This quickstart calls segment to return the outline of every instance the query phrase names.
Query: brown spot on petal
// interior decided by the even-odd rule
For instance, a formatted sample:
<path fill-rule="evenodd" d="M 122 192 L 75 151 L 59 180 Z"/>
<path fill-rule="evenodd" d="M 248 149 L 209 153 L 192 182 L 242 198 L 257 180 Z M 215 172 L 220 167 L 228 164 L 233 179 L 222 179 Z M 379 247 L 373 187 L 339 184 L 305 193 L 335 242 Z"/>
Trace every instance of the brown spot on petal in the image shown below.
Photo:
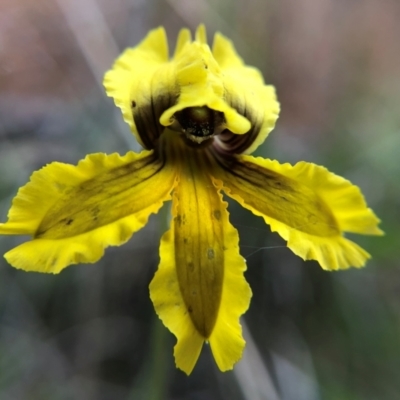
<path fill-rule="evenodd" d="M 213 214 L 215 218 L 215 219 L 220 220 L 221 216 L 221 214 L 220 210 L 215 210 L 213 213 Z"/>

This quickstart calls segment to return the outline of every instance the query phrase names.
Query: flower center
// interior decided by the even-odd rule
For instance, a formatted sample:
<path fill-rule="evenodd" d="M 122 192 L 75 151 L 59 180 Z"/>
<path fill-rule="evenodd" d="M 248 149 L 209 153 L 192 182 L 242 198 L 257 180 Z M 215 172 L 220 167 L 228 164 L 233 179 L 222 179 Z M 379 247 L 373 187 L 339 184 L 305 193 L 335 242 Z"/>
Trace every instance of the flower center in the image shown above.
<path fill-rule="evenodd" d="M 206 140 L 211 138 L 225 129 L 223 113 L 211 109 L 205 106 L 200 107 L 188 107 L 176 113 L 175 116 L 177 121 L 180 125 L 180 130 L 185 134 L 187 138 L 199 144 Z"/>

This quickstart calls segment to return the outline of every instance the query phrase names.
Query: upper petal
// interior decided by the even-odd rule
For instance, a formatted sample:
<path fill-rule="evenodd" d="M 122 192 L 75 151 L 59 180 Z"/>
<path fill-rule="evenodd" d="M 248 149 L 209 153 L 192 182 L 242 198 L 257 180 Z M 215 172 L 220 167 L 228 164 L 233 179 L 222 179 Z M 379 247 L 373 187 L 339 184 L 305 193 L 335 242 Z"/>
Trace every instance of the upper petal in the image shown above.
<path fill-rule="evenodd" d="M 188 44 L 176 56 L 171 62 L 174 69 L 174 73 L 176 85 L 179 96 L 175 104 L 169 108 L 161 115 L 160 119 L 161 125 L 168 126 L 174 123 L 174 113 L 189 107 L 206 106 L 212 109 L 223 113 L 226 121 L 226 129 L 238 134 L 243 134 L 249 130 L 251 126 L 249 121 L 234 108 L 225 101 L 225 90 L 221 70 L 218 64 L 215 60 L 208 45 L 201 42 L 196 41 Z"/>
<path fill-rule="evenodd" d="M 379 220 L 367 206 L 359 189 L 348 181 L 327 171 L 325 168 L 304 162 L 292 166 L 288 164 L 281 165 L 277 162 L 248 156 L 242 156 L 235 159 L 229 166 L 225 165 L 217 176 L 223 181 L 224 191 L 254 213 L 263 217 L 265 221 L 287 241 L 289 248 L 304 259 L 316 259 L 324 269 L 341 269 L 353 266 L 359 267 L 364 265 L 370 255 L 351 241 L 343 237 L 344 232 L 378 235 L 382 233 L 377 226 Z"/>
<path fill-rule="evenodd" d="M 10 210 L 8 223 L 0 224 L 0 234 L 31 234 L 34 240 L 25 243 L 8 252 L 5 257 L 14 266 L 25 270 L 57 273 L 68 265 L 83 262 L 95 262 L 103 255 L 105 247 L 119 245 L 127 241 L 131 235 L 145 224 L 150 214 L 158 211 L 164 201 L 170 199 L 170 193 L 175 183 L 175 173 L 151 152 L 144 152 L 139 155 L 129 151 L 125 156 L 98 154 L 89 155 L 76 166 L 59 163 L 53 163 L 34 173 L 30 182 L 19 191 Z"/>
<path fill-rule="evenodd" d="M 259 71 L 252 67 L 245 66 L 240 57 L 236 53 L 231 42 L 218 33 L 215 36 L 212 53 L 207 44 L 204 26 L 201 25 L 196 34 L 196 41 L 188 44 L 174 59 L 176 66 L 176 77 L 179 88 L 179 97 L 175 105 L 163 113 L 160 120 L 163 125 L 167 126 L 173 123 L 175 113 L 187 107 L 206 106 L 212 109 L 223 113 L 226 121 L 225 131 L 217 141 L 218 147 L 224 150 L 233 153 L 252 152 L 266 137 L 273 128 L 279 113 L 279 105 L 276 100 L 275 89 L 271 86 L 266 86 Z"/>
<path fill-rule="evenodd" d="M 246 66 L 241 58 L 237 53 L 232 42 L 221 34 L 216 33 L 213 45 L 213 54 L 223 73 L 223 83 L 225 90 L 225 98 L 226 102 L 238 111 L 242 115 L 251 122 L 251 129 L 244 135 L 240 136 L 234 135 L 230 132 L 226 132 L 218 137 L 216 143 L 222 150 L 237 154 L 244 153 L 252 153 L 265 139 L 275 126 L 276 121 L 279 115 L 280 107 L 276 97 L 275 88 L 269 85 L 265 85 L 261 72 L 254 67 Z"/>
<path fill-rule="evenodd" d="M 126 50 L 118 59 L 111 70 L 105 76 L 104 83 L 107 93 L 114 98 L 116 105 L 121 108 L 125 119 L 143 146 L 149 149 L 154 148 L 165 127 L 176 127 L 177 121 L 176 114 L 186 108 L 197 107 L 206 107 L 223 114 L 223 122 L 216 128 L 216 134 L 224 131 L 215 143 L 218 149 L 232 153 L 251 152 L 261 143 L 273 128 L 279 112 L 279 105 L 276 100 L 274 88 L 264 84 L 261 74 L 254 68 L 246 66 L 236 54 L 232 44 L 220 34 L 216 34 L 212 53 L 207 43 L 205 28 L 201 24 L 196 33 L 195 39 L 192 43 L 189 31 L 185 29 L 179 34 L 173 58 L 169 62 L 165 32 L 161 27 L 151 32 L 136 48 Z"/>
<path fill-rule="evenodd" d="M 106 73 L 104 79 L 104 84 L 107 94 L 114 99 L 116 105 L 121 109 L 124 119 L 129 125 L 139 142 L 146 148 L 151 149 L 163 130 L 159 122 L 159 118 L 163 111 L 175 103 L 177 94 L 174 85 L 175 83 L 168 65 L 168 45 L 164 28 L 160 27 L 149 32 L 145 39 L 136 47 L 127 49 L 115 62 L 111 70 Z"/>

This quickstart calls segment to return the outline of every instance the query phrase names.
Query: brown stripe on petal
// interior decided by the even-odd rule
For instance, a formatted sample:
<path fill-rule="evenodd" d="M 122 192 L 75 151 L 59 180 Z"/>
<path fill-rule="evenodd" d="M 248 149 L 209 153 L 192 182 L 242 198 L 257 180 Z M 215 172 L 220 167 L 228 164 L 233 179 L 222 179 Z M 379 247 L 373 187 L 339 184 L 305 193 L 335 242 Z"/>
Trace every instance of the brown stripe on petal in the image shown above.
<path fill-rule="evenodd" d="M 159 119 L 163 112 L 175 104 L 177 100 L 177 96 L 170 93 L 165 93 L 156 97 L 152 96 L 149 102 L 143 105 L 139 105 L 132 102 L 132 110 L 134 121 L 143 144 L 146 149 L 153 149 L 165 128 L 164 126 L 160 124 Z"/>
<path fill-rule="evenodd" d="M 159 159 L 155 153 L 151 153 L 147 157 L 139 158 L 125 165 L 113 168 L 103 172 L 75 187 L 69 188 L 47 212 L 36 231 L 35 238 L 43 238 L 60 239 L 75 236 L 114 222 L 129 215 L 136 213 L 158 199 L 159 195 L 156 191 L 150 192 L 141 190 L 164 166 L 163 160 Z"/>
<path fill-rule="evenodd" d="M 174 231 L 174 250 L 177 276 L 182 297 L 185 303 L 187 312 L 193 324 L 200 335 L 205 338 L 209 338 L 214 328 L 220 307 L 224 275 L 225 253 L 224 220 L 222 216 L 225 211 L 225 205 L 222 201 L 219 194 L 207 172 L 210 167 L 210 161 L 207 157 L 206 151 L 184 146 L 182 141 L 178 138 L 177 146 L 180 150 L 180 158 L 183 163 L 179 183 L 174 193 L 173 207 L 174 211 L 173 227 Z"/>
<path fill-rule="evenodd" d="M 338 224 L 330 208 L 315 190 L 302 182 L 263 167 L 253 162 L 241 160 L 238 156 L 225 157 L 216 155 L 217 161 L 224 170 L 224 174 L 220 176 L 224 183 L 224 187 L 228 189 L 227 194 L 240 199 L 252 210 L 256 210 L 263 215 L 273 218 L 299 231 L 318 236 L 324 237 L 335 236 L 341 233 Z"/>
<path fill-rule="evenodd" d="M 243 116 L 249 120 L 251 124 L 251 129 L 244 134 L 235 134 L 227 130 L 223 131 L 220 135 L 217 136 L 214 145 L 218 152 L 233 154 L 240 154 L 246 151 L 255 141 L 260 131 L 263 121 L 254 114 L 244 103 L 236 101 L 232 98 L 227 98 L 227 102 Z"/>

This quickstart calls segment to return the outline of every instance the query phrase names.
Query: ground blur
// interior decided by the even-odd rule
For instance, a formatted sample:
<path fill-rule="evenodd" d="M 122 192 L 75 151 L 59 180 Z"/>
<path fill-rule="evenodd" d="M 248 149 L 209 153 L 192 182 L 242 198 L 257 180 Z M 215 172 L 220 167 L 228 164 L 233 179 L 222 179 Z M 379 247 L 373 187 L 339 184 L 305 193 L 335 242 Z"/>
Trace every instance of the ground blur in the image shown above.
<path fill-rule="evenodd" d="M 124 153 L 130 149 L 139 149 L 118 111 L 102 89 L 102 76 L 122 49 L 137 44 L 150 28 L 165 25 L 172 48 L 179 29 L 186 26 L 194 30 L 201 21 L 207 25 L 209 41 L 217 30 L 231 38 L 245 61 L 261 70 L 267 82 L 275 85 L 283 108 L 277 127 L 256 154 L 286 162 L 304 160 L 320 164 L 360 185 L 370 205 L 383 220 L 384 238 L 355 237 L 374 257 L 364 269 L 327 273 L 314 262 L 304 262 L 292 254 L 261 220 L 232 203 L 230 207 L 231 219 L 240 232 L 242 253 L 248 261 L 247 278 L 253 289 L 252 305 L 243 320 L 247 348 L 243 359 L 232 372 L 219 373 L 207 347 L 190 378 L 175 368 L 172 353 L 174 339 L 156 317 L 148 294 L 148 285 L 158 265 L 158 242 L 165 225 L 165 215 L 151 218 L 148 226 L 120 248 L 109 248 L 104 258 L 94 265 L 73 266 L 56 276 L 17 271 L 0 258 L 0 400 L 130 400 L 134 399 L 247 400 L 392 400 L 400 398 L 400 205 L 400 164 L 397 157 L 400 146 L 400 24 L 400 3 L 395 0 L 237 0 L 196 1 L 176 0 L 2 0 L 0 4 L 0 221 L 4 221 L 13 196 L 35 170 L 52 161 L 75 163 L 89 152 Z M 20 242 L 22 238 L 0 237 L 1 254 Z"/>

